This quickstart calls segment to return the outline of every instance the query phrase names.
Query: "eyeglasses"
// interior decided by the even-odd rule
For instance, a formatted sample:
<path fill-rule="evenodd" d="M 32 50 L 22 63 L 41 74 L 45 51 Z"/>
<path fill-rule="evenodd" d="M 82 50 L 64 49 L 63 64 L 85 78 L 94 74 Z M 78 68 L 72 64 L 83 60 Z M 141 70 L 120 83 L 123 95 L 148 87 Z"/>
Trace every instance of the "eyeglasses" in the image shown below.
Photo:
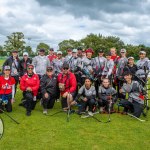
<path fill-rule="evenodd" d="M 63 68 L 64 70 L 68 70 L 70 68 Z"/>
<path fill-rule="evenodd" d="M 28 70 L 33 70 L 33 68 L 28 68 Z"/>

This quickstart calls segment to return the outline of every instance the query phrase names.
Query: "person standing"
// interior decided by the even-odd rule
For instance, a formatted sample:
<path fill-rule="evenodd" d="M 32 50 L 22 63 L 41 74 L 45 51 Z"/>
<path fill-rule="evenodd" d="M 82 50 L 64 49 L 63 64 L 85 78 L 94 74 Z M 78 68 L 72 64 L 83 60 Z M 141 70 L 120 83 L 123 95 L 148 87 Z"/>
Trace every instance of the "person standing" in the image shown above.
<path fill-rule="evenodd" d="M 58 57 L 54 54 L 54 50 L 55 49 L 51 48 L 49 50 L 49 55 L 47 56 L 50 62 L 51 64 L 53 60 L 57 58 Z"/>
<path fill-rule="evenodd" d="M 39 51 L 39 55 L 34 57 L 32 63 L 34 65 L 35 73 L 38 74 L 39 78 L 43 77 L 41 76 L 44 75 L 46 72 L 46 68 L 50 66 L 50 62 L 48 58 L 47 57 L 46 55 L 45 57 L 45 49 L 40 49 Z"/>
<path fill-rule="evenodd" d="M 22 77 L 26 72 L 27 74 L 27 66 L 32 63 L 32 59 L 28 57 L 30 56 L 27 54 L 29 53 L 25 52 L 23 53 L 23 57 L 20 61 L 20 77 Z"/>
<path fill-rule="evenodd" d="M 16 92 L 17 86 L 19 82 L 20 70 L 20 60 L 18 56 L 18 51 L 17 50 L 13 50 L 12 52 L 12 56 L 11 56 L 7 59 L 6 60 L 3 65 L 3 67 L 6 66 L 10 66 L 11 70 L 11 76 L 14 77 L 15 81 L 15 94 Z"/>

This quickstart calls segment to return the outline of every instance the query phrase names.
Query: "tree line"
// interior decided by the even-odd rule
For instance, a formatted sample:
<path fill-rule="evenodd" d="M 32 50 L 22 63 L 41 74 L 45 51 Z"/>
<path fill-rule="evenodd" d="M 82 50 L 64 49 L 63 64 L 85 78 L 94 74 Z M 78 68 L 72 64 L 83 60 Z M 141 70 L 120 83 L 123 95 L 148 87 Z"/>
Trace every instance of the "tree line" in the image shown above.
<path fill-rule="evenodd" d="M 80 47 L 84 49 L 88 48 L 92 48 L 94 51 L 94 55 L 96 56 L 99 49 L 103 49 L 106 53 L 111 47 L 115 47 L 118 51 L 118 54 L 120 49 L 124 48 L 127 50 L 127 54 L 128 56 L 132 56 L 136 59 L 138 58 L 138 54 L 141 49 L 145 50 L 147 53 L 147 55 L 150 59 L 150 47 L 145 46 L 144 44 L 140 45 L 125 44 L 119 37 L 113 36 L 104 36 L 100 34 L 92 34 L 92 33 L 86 36 L 86 37 L 79 40 L 75 40 L 71 39 L 61 41 L 58 45 L 60 50 L 62 51 L 64 55 L 66 54 L 66 50 L 69 48 L 78 48 Z M 0 46 L 0 56 L 5 56 L 10 54 L 13 49 L 17 49 L 19 52 L 21 56 L 23 52 L 26 51 L 28 52 L 30 56 L 34 56 L 37 55 L 37 51 L 42 48 L 46 50 L 46 53 L 47 55 L 50 48 L 50 45 L 46 43 L 41 42 L 37 45 L 35 53 L 32 49 L 31 46 L 26 43 L 25 41 L 24 34 L 21 32 L 15 32 L 8 36 L 7 35 L 7 40 L 6 40 L 4 45 L 2 46 Z"/>

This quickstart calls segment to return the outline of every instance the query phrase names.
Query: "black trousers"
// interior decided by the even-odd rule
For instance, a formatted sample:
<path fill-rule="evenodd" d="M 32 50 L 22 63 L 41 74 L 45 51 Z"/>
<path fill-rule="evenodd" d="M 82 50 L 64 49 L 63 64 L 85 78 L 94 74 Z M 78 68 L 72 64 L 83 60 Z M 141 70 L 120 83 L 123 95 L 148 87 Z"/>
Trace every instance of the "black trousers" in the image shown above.
<path fill-rule="evenodd" d="M 94 112 L 94 109 L 96 105 L 96 103 L 95 99 L 89 99 L 86 101 L 81 100 L 80 103 L 81 107 L 80 105 L 79 110 L 81 112 L 85 112 L 88 105 L 89 107 L 89 111 Z"/>
<path fill-rule="evenodd" d="M 3 104 L 2 100 L 0 103 L 0 109 L 2 109 L 4 111 L 5 108 L 7 112 L 12 112 L 12 106 L 11 102 L 12 96 L 11 94 L 8 94 L 7 98 L 8 96 L 8 103 L 7 104 Z M 0 95 L 0 99 L 2 96 L 3 95 Z M 1 112 L 1 111 L 0 110 L 0 112 Z"/>
<path fill-rule="evenodd" d="M 26 103 L 26 108 L 27 112 L 31 112 L 33 109 L 34 111 L 34 109 L 36 105 L 36 101 L 33 101 L 33 93 L 31 92 L 25 92 L 24 95 L 25 95 Z"/>
<path fill-rule="evenodd" d="M 119 92 L 119 91 L 123 85 L 124 81 L 123 80 L 119 80 L 118 78 L 116 79 L 117 83 L 117 90 L 118 98 L 123 99 L 127 98 L 125 97 L 127 96 L 123 94 Z"/>
<path fill-rule="evenodd" d="M 105 111 L 109 112 L 109 104 L 110 104 L 109 100 L 99 100 L 98 103 L 99 107 L 105 107 Z M 110 109 L 112 112 L 113 108 L 115 102 L 112 102 Z"/>
<path fill-rule="evenodd" d="M 43 96 L 42 100 L 43 108 L 46 109 L 52 109 L 54 105 L 55 101 L 56 98 L 51 96 L 50 95 L 49 93 L 48 96 L 49 94 L 48 98 L 46 98 Z"/>
<path fill-rule="evenodd" d="M 140 117 L 140 116 L 143 111 L 143 104 L 141 104 L 133 100 L 133 102 L 132 103 L 127 100 L 121 100 L 119 104 L 124 107 L 124 112 L 126 112 L 131 111 L 129 112 L 133 113 L 134 116 L 139 117 Z"/>

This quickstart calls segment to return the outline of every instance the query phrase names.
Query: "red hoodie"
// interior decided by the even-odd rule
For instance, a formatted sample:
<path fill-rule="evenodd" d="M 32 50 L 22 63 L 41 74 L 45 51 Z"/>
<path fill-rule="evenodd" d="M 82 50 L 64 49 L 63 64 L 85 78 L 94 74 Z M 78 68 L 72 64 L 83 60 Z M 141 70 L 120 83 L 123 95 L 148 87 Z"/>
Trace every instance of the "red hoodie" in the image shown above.
<path fill-rule="evenodd" d="M 58 83 L 64 83 L 65 85 L 65 90 L 62 92 L 61 93 L 62 96 L 65 92 L 69 92 L 72 93 L 76 91 L 77 83 L 75 75 L 71 72 L 70 71 L 67 75 L 63 75 L 61 72 L 58 76 Z"/>

